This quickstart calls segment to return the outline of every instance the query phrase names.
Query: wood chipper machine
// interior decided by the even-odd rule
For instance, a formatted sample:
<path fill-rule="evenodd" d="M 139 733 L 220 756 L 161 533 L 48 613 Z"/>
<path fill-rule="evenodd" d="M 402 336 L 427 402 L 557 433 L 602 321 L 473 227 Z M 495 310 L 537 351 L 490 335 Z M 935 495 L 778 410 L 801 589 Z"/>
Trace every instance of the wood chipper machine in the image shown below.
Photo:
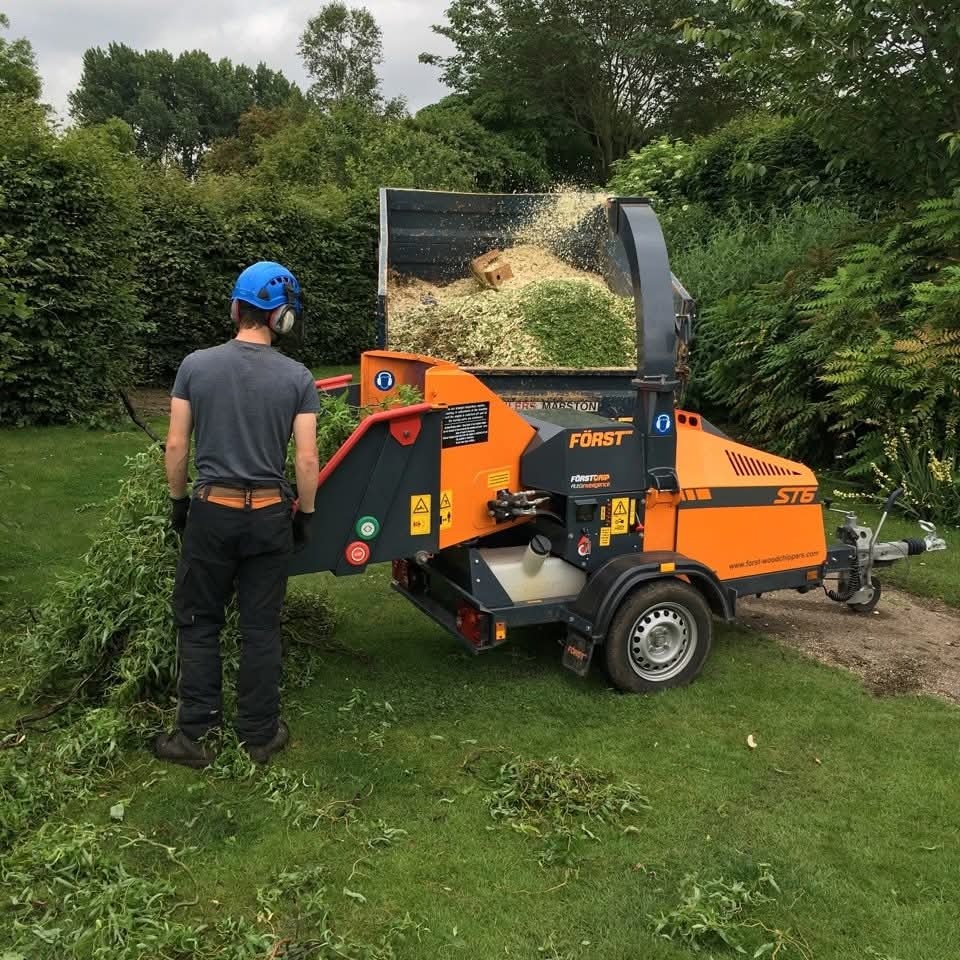
<path fill-rule="evenodd" d="M 599 649 L 613 684 L 627 691 L 650 691 L 687 683 L 699 673 L 710 650 L 713 618 L 733 619 L 738 598 L 778 590 L 810 591 L 823 586 L 829 598 L 857 611 L 872 610 L 881 595 L 874 568 L 946 545 L 927 524 L 922 538 L 887 543 L 846 513 L 835 543 L 827 546 L 818 480 L 805 465 L 737 443 L 695 412 L 677 408 L 678 362 L 690 341 L 693 304 L 670 270 L 663 235 L 649 201 L 611 197 L 579 244 L 564 244 L 566 255 L 603 273 L 612 289 L 635 298 L 638 368 L 600 371 L 473 371 L 430 357 L 374 349 L 362 355 L 359 385 L 342 378 L 319 383 L 324 390 L 346 390 L 359 405 L 376 405 L 405 385 L 416 388 L 423 401 L 369 414 L 321 471 L 312 543 L 294 558 L 291 574 L 330 570 L 337 576 L 362 573 L 369 564 L 392 563 L 392 587 L 477 654 L 500 646 L 520 627 L 556 624 L 563 665 L 584 676 Z M 467 276 L 472 257 L 510 244 L 515 224 L 543 198 L 384 190 L 381 194 L 380 343 L 389 324 L 388 280 L 394 271 L 437 281 Z"/>

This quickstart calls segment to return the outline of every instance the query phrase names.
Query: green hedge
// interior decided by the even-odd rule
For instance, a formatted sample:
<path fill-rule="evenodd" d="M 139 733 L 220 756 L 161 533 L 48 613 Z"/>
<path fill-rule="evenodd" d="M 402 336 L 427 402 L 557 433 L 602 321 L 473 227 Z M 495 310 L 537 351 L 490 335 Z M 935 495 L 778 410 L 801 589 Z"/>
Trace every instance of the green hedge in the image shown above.
<path fill-rule="evenodd" d="M 144 313 L 135 292 L 134 265 L 139 214 L 137 195 L 137 163 L 118 149 L 108 130 L 75 131 L 59 138 L 48 129 L 43 113 L 37 107 L 0 97 L 0 252 L 6 293 L 0 297 L 0 344 L 3 350 L 0 372 L 0 423 L 14 425 L 82 419 L 102 408 L 120 387 L 129 385 L 136 367 L 145 330 Z"/>
<path fill-rule="evenodd" d="M 305 290 L 306 322 L 303 341 L 292 338 L 279 341 L 280 348 L 309 364 L 352 362 L 362 350 L 373 345 L 376 283 L 376 212 L 370 201 L 350 199 L 331 191 L 313 191 L 285 187 L 269 188 L 237 178 L 215 179 L 196 185 L 172 175 L 145 178 L 138 278 L 152 332 L 146 342 L 142 379 L 157 383 L 169 383 L 185 353 L 222 342 L 234 334 L 229 317 L 229 296 L 237 274 L 247 265 L 262 258 L 281 261 L 295 273 Z"/>
<path fill-rule="evenodd" d="M 137 262 L 137 280 L 142 302 L 152 329 L 144 344 L 144 357 L 139 379 L 150 382 L 169 383 L 186 352 L 225 340 L 230 333 L 228 300 L 231 278 L 236 272 L 236 257 L 225 234 L 222 219 L 198 190 L 175 171 L 169 175 L 143 176 L 141 198 L 143 215 Z"/>

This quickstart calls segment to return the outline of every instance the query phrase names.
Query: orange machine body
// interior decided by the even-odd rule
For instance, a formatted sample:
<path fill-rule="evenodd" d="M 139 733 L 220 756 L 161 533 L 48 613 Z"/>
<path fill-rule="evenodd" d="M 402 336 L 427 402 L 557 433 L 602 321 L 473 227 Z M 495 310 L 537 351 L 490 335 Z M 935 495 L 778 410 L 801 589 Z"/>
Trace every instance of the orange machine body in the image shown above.
<path fill-rule="evenodd" d="M 715 430 L 696 413 L 676 411 L 678 493 L 647 492 L 643 516 L 643 551 L 673 551 L 707 566 L 722 581 L 740 580 L 807 568 L 815 580 L 826 560 L 826 545 L 816 476 L 807 466 L 738 444 Z M 365 352 L 361 361 L 361 404 L 374 405 L 394 398 L 401 384 L 417 388 L 425 402 L 453 412 L 464 433 L 445 435 L 441 454 L 439 496 L 439 546 L 442 550 L 528 521 L 522 518 L 505 524 L 491 518 L 488 505 L 499 490 L 518 490 L 522 456 L 538 433 L 530 422 L 470 374 L 451 363 L 427 357 L 386 351 Z M 603 467 L 604 448 L 597 447 L 597 471 Z"/>
<path fill-rule="evenodd" d="M 385 351 L 363 353 L 361 360 L 361 403 L 366 406 L 381 403 L 395 396 L 401 384 L 417 388 L 426 403 L 447 408 L 451 422 L 461 424 L 459 435 L 454 433 L 445 439 L 441 454 L 439 494 L 439 547 L 443 549 L 526 521 L 515 521 L 511 524 L 498 523 L 490 516 L 488 503 L 500 489 L 516 489 L 519 481 L 521 456 L 535 435 L 535 429 L 500 398 L 470 374 L 451 363 L 426 357 Z"/>
<path fill-rule="evenodd" d="M 649 550 L 673 550 L 708 566 L 723 581 L 807 568 L 816 572 L 826 562 L 827 550 L 817 479 L 809 467 L 734 442 L 713 429 L 696 414 L 677 411 L 677 473 L 681 489 L 680 494 L 649 493 L 646 506 L 644 549 Z"/>

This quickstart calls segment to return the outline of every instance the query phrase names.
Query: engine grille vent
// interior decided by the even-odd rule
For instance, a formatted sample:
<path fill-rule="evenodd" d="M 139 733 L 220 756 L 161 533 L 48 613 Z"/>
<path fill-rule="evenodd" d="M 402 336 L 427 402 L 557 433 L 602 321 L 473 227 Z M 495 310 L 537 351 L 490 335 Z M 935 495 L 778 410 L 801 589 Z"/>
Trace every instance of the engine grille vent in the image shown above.
<path fill-rule="evenodd" d="M 739 476 L 766 477 L 781 476 L 800 476 L 800 472 L 787 469 L 777 464 L 770 463 L 748 455 L 738 453 L 728 449 L 726 455 L 735 474 Z"/>

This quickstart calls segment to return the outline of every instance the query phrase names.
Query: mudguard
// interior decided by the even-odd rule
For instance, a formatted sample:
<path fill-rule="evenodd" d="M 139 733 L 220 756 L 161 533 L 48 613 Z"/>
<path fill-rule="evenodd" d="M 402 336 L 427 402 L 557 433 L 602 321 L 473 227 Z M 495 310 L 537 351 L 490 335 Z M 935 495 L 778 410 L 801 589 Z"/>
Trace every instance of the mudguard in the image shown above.
<path fill-rule="evenodd" d="M 686 579 L 703 594 L 714 614 L 728 621 L 734 618 L 735 596 L 725 589 L 710 569 L 683 555 L 668 550 L 618 556 L 600 568 L 588 581 L 575 602 L 569 608 L 571 613 L 594 625 L 591 634 L 594 641 L 601 640 L 606 634 L 615 613 L 620 604 L 631 591 L 642 583 L 671 576 Z"/>

